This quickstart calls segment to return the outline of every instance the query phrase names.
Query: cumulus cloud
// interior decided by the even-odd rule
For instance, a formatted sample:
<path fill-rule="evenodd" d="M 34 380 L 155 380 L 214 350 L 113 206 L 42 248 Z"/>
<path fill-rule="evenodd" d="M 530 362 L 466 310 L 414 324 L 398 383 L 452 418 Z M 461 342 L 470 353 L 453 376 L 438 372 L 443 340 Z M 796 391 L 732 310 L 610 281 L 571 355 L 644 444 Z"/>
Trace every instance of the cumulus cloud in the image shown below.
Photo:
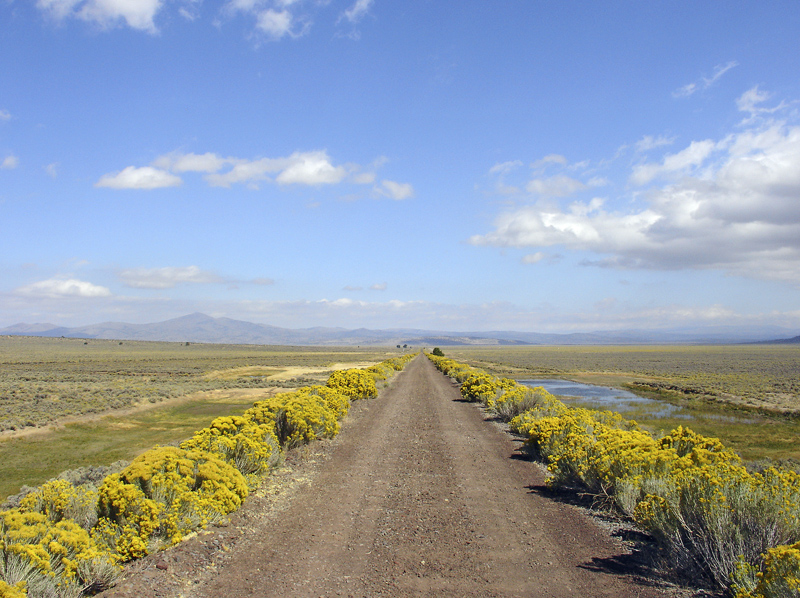
<path fill-rule="evenodd" d="M 224 157 L 210 151 L 202 154 L 174 152 L 157 157 L 150 166 L 140 167 L 131 166 L 119 172 L 107 174 L 97 182 L 95 186 L 131 189 L 148 189 L 181 185 L 183 181 L 179 175 L 187 173 L 201 173 L 208 184 L 213 187 L 229 187 L 242 184 L 257 190 L 262 183 L 272 183 L 282 186 L 298 185 L 309 186 L 334 185 L 344 183 L 362 185 L 375 183 L 377 170 L 387 161 L 382 156 L 366 167 L 351 163 L 336 164 L 325 150 L 297 151 L 286 157 L 249 159 L 234 157 Z M 384 180 L 376 189 L 375 194 L 396 199 L 405 199 L 415 194 L 411 184 Z"/>
<path fill-rule="evenodd" d="M 382 282 L 384 283 L 377 283 L 370 286 L 370 290 L 380 291 L 384 291 L 387 290 L 388 286 L 386 282 Z"/>
<path fill-rule="evenodd" d="M 7 170 L 11 170 L 17 168 L 19 164 L 19 157 L 12 155 L 8 155 L 0 164 L 0 169 Z"/>
<path fill-rule="evenodd" d="M 0 122 L 5 121 L 7 121 L 11 119 L 11 115 L 9 111 L 4 109 L 0 109 Z"/>
<path fill-rule="evenodd" d="M 181 178 L 164 170 L 159 169 L 152 167 L 139 167 L 130 166 L 119 172 L 107 174 L 100 178 L 94 187 L 104 187 L 116 189 L 143 189 L 148 190 L 160 188 L 180 186 L 183 182 Z"/>
<path fill-rule="evenodd" d="M 727 63 L 715 66 L 712 75 L 709 77 L 702 76 L 699 80 L 683 86 L 673 92 L 673 97 L 680 98 L 685 98 L 691 96 L 698 91 L 706 89 L 710 87 L 726 73 L 738 65 L 737 61 L 731 61 Z"/>
<path fill-rule="evenodd" d="M 37 0 L 37 7 L 54 19 L 60 21 L 71 17 L 95 23 L 104 28 L 111 28 L 124 23 L 131 28 L 152 33 L 158 32 L 153 20 L 163 7 L 162 0 Z"/>
<path fill-rule="evenodd" d="M 59 164 L 57 163 L 53 163 L 46 165 L 44 168 L 45 172 L 52 178 L 56 178 L 58 174 L 58 168 Z"/>
<path fill-rule="evenodd" d="M 712 140 L 696 141 L 680 152 L 668 155 L 661 162 L 636 166 L 631 177 L 632 183 L 643 184 L 662 176 L 681 174 L 677 178 L 637 196 L 638 200 L 624 209 L 612 209 L 599 199 L 588 202 L 574 202 L 565 208 L 553 203 L 527 206 L 505 212 L 497 217 L 493 232 L 470 238 L 472 244 L 532 248 L 562 246 L 572 250 L 594 252 L 598 258 L 584 261 L 587 265 L 620 268 L 680 269 L 689 268 L 712 268 L 743 276 L 787 281 L 797 285 L 800 279 L 800 127 L 774 122 L 733 134 L 716 143 Z M 713 151 L 719 154 L 712 163 L 709 159 Z"/>
<path fill-rule="evenodd" d="M 400 183 L 389 180 L 382 180 L 380 189 L 377 189 L 378 194 L 396 200 L 402 200 L 410 198 L 414 196 L 414 190 L 412 185 L 407 183 Z"/>
<path fill-rule="evenodd" d="M 92 298 L 95 297 L 108 297 L 112 295 L 108 288 L 93 284 L 89 282 L 73 279 L 52 278 L 18 288 L 17 293 L 25 296 L 49 298 L 78 297 Z"/>
<path fill-rule="evenodd" d="M 341 166 L 333 166 L 326 152 L 322 151 L 314 152 L 295 152 L 286 160 L 286 164 L 276 178 L 276 182 L 280 184 L 295 184 L 310 185 L 333 184 L 341 182 L 347 175 L 346 169 Z"/>
<path fill-rule="evenodd" d="M 212 272 L 203 270 L 196 266 L 186 267 L 138 268 L 122 270 L 117 274 L 125 285 L 133 288 L 160 289 L 172 288 L 180 284 L 209 284 L 225 282 L 221 277 Z"/>
<path fill-rule="evenodd" d="M 693 141 L 688 147 L 681 151 L 667 156 L 659 163 L 647 163 L 636 166 L 630 178 L 631 182 L 636 185 L 645 185 L 659 176 L 679 174 L 686 172 L 693 167 L 701 165 L 710 155 L 717 145 L 709 139 L 703 141 Z"/>

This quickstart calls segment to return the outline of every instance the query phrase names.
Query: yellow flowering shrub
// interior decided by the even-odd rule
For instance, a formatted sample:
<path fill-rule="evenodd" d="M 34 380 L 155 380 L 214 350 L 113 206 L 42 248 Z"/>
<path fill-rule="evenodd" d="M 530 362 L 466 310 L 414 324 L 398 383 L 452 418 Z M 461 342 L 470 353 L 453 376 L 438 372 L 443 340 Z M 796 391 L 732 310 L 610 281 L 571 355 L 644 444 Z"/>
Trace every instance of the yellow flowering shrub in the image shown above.
<path fill-rule="evenodd" d="M 109 586 L 119 571 L 109 555 L 101 551 L 88 532 L 72 521 L 64 520 L 54 523 L 43 514 L 13 509 L 0 513 L 0 576 L 7 585 L 6 591 L 10 593 L 12 588 L 19 592 L 26 591 L 35 596 L 50 596 L 77 595 L 84 588 L 99 591 Z"/>
<path fill-rule="evenodd" d="M 346 395 L 352 400 L 375 398 L 377 395 L 377 388 L 375 384 L 375 378 L 367 371 L 359 369 L 335 370 L 329 377 L 326 385 Z"/>
<path fill-rule="evenodd" d="M 91 529 L 97 521 L 97 489 L 90 485 L 74 486 L 67 480 L 50 480 L 24 497 L 20 502 L 20 509 L 45 514 L 51 522 L 56 522 L 66 519 L 73 520 L 86 530 Z"/>
<path fill-rule="evenodd" d="M 800 542 L 790 545 L 783 545 L 772 548 L 766 552 L 761 569 L 753 574 L 755 568 L 744 565 L 750 578 L 746 586 L 735 584 L 735 598 L 795 598 L 800 595 Z"/>
<path fill-rule="evenodd" d="M 246 479 L 233 466 L 207 452 L 196 450 L 188 451 L 173 447 L 157 447 L 139 456 L 123 472 L 107 477 L 100 489 L 100 511 L 105 520 L 97 528 L 97 535 L 106 545 L 113 546 L 123 558 L 135 558 L 151 552 L 153 543 L 175 544 L 189 532 L 202 527 L 237 509 L 248 494 Z"/>
<path fill-rule="evenodd" d="M 245 412 L 244 416 L 259 424 L 261 423 L 274 422 L 277 437 L 281 445 L 287 450 L 320 438 L 332 438 L 338 434 L 340 427 L 335 412 L 328 407 L 324 399 L 317 395 L 298 391 L 289 393 L 281 393 L 263 401 L 256 402 L 252 408 Z"/>
<path fill-rule="evenodd" d="M 446 357 L 433 355 L 429 353 L 426 353 L 427 358 L 431 360 L 437 368 L 449 377 L 462 384 L 469 376 L 480 372 L 481 371 L 467 365 Z"/>
<path fill-rule="evenodd" d="M 278 464 L 281 458 L 281 451 L 278 439 L 274 431 L 274 423 L 265 423 L 257 424 L 248 418 L 239 416 L 217 417 L 208 427 L 198 431 L 189 439 L 181 443 L 180 447 L 186 451 L 199 450 L 210 453 L 231 464 L 244 475 L 261 475 L 268 472 Z"/>
<path fill-rule="evenodd" d="M 26 582 L 22 581 L 12 586 L 0 579 L 0 598 L 23 598 L 27 597 Z"/>
<path fill-rule="evenodd" d="M 658 439 L 616 413 L 569 408 L 544 390 L 531 408 L 512 417 L 509 428 L 525 437 L 530 450 L 548 463 L 550 485 L 576 484 L 611 500 L 625 513 L 633 516 L 638 525 L 652 534 L 665 549 L 675 569 L 706 580 L 720 589 L 733 588 L 739 598 L 800 596 L 800 473 L 773 467 L 757 473 L 748 472 L 739 457 L 716 438 L 702 436 L 683 426 Z M 499 413 L 520 391 L 514 388 L 492 396 L 493 377 L 447 358 L 428 356 L 442 372 L 463 372 L 462 395 L 491 405 Z"/>
<path fill-rule="evenodd" d="M 126 561 L 146 556 L 149 552 L 151 538 L 160 526 L 159 514 L 163 511 L 163 506 L 148 498 L 140 487 L 122 480 L 120 474 L 113 474 L 105 478 L 99 490 L 98 510 L 101 517 L 91 533 L 98 544 L 109 552 L 118 556 L 119 560 Z"/>
<path fill-rule="evenodd" d="M 498 416 L 503 421 L 508 422 L 519 415 L 533 408 L 548 394 L 542 387 L 530 388 L 524 385 L 516 384 L 513 388 L 505 390 L 498 395 L 494 402 L 493 409 Z"/>
<path fill-rule="evenodd" d="M 303 387 L 297 390 L 301 393 L 318 396 L 323 400 L 325 404 L 335 415 L 337 419 L 341 419 L 345 417 L 350 407 L 350 397 L 336 389 L 320 385 L 312 385 L 314 386 Z"/>

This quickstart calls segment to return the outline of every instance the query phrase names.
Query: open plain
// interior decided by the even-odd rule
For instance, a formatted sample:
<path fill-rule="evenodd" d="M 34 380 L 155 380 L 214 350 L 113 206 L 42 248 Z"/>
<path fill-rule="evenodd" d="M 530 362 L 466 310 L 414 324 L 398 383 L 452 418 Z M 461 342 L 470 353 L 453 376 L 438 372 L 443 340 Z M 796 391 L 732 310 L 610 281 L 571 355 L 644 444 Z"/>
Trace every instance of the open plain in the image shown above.
<path fill-rule="evenodd" d="M 647 597 L 677 594 L 677 590 L 647 578 L 647 570 L 624 542 L 574 506 L 556 499 L 545 490 L 543 469 L 519 454 L 519 444 L 474 405 L 462 401 L 457 387 L 421 355 L 409 364 L 375 400 L 356 402 L 338 438 L 308 446 L 296 469 L 279 472 L 229 520 L 171 549 L 132 564 L 117 587 L 105 593 L 106 598 L 184 597 L 189 598 L 235 597 L 402 596 L 554 597 L 579 596 Z"/>

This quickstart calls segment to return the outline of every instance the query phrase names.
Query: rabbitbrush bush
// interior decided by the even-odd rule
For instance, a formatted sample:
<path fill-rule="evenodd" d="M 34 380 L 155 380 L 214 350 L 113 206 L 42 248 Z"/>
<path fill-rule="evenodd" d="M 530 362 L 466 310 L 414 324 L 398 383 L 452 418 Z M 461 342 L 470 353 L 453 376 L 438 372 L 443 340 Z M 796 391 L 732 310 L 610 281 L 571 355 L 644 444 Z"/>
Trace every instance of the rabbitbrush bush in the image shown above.
<path fill-rule="evenodd" d="M 735 594 L 736 598 L 784 598 L 800 596 L 800 473 L 775 467 L 754 473 L 748 472 L 740 458 L 715 438 L 705 437 L 681 426 L 659 439 L 615 413 L 569 407 L 542 390 L 533 407 L 511 419 L 510 429 L 525 436 L 530 452 L 548 463 L 551 487 L 579 486 L 615 505 L 655 538 L 676 570 Z M 498 407 L 505 395 L 515 392 L 512 388 L 492 398 L 493 377 L 446 359 L 428 356 L 445 374 L 471 372 L 463 378 L 462 395 Z"/>
<path fill-rule="evenodd" d="M 142 556 L 161 546 L 177 543 L 183 536 L 237 509 L 248 494 L 248 487 L 242 474 L 231 465 L 207 452 L 195 450 L 188 451 L 173 447 L 157 447 L 141 455 L 120 473 L 107 477 L 100 489 L 99 509 L 103 518 L 96 528 L 96 538 L 125 559 Z"/>
<path fill-rule="evenodd" d="M 54 523 L 41 513 L 23 512 L 17 508 L 0 513 L 0 576 L 7 586 L 4 590 L 13 597 L 13 591 L 26 592 L 31 596 L 70 598 L 79 596 L 84 590 L 99 591 L 110 586 L 118 574 L 119 568 L 110 555 L 99 548 L 87 531 L 72 521 L 64 520 Z"/>
<path fill-rule="evenodd" d="M 198 431 L 189 439 L 180 444 L 180 448 L 188 451 L 197 450 L 208 452 L 234 466 L 248 481 L 251 487 L 257 486 L 260 476 L 269 473 L 280 461 L 282 454 L 278 439 L 275 433 L 275 426 L 273 422 L 258 424 L 245 417 L 235 416 L 217 417 L 209 426 Z"/>
<path fill-rule="evenodd" d="M 328 407 L 325 399 L 318 395 L 297 391 L 288 393 L 281 393 L 265 400 L 255 403 L 252 408 L 246 411 L 243 416 L 258 424 L 273 422 L 278 442 L 287 450 L 321 438 L 332 438 L 339 432 L 340 426 L 334 411 Z"/>
<path fill-rule="evenodd" d="M 375 376 L 366 371 L 359 369 L 335 370 L 330 376 L 327 382 L 327 386 L 336 390 L 346 395 L 352 400 L 356 400 L 373 398 L 377 396 L 377 388 L 375 382 Z"/>
<path fill-rule="evenodd" d="M 281 457 L 281 443 L 287 448 L 319 438 L 333 437 L 339 430 L 338 420 L 346 415 L 352 399 L 376 396 L 375 378 L 383 379 L 402 368 L 414 355 L 410 354 L 384 361 L 370 371 L 350 370 L 331 376 L 328 386 L 312 385 L 256 403 L 244 416 L 220 417 L 182 443 L 181 448 L 157 447 L 146 452 L 118 472 L 104 477 L 99 488 L 73 479 L 52 479 L 19 500 L 19 508 L 0 512 L 0 598 L 73 598 L 109 587 L 120 572 L 118 563 L 138 558 L 179 541 L 189 533 L 238 508 L 248 493 L 247 479 L 254 485 L 257 476 L 268 473 Z"/>

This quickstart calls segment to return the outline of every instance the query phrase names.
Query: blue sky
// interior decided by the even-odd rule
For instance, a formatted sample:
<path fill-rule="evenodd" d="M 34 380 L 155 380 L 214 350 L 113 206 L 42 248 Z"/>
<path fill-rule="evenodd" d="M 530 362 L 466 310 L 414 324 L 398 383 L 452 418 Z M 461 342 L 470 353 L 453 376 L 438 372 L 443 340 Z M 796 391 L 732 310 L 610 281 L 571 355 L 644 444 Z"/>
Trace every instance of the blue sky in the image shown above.
<path fill-rule="evenodd" d="M 555 332 L 718 325 L 774 325 L 800 330 L 800 2 L 626 2 L 297 0 L 0 0 L 0 327 L 26 321 L 78 326 L 102 321 L 153 322 L 197 311 L 280 326 L 411 327 L 471 331 L 506 329 Z"/>

